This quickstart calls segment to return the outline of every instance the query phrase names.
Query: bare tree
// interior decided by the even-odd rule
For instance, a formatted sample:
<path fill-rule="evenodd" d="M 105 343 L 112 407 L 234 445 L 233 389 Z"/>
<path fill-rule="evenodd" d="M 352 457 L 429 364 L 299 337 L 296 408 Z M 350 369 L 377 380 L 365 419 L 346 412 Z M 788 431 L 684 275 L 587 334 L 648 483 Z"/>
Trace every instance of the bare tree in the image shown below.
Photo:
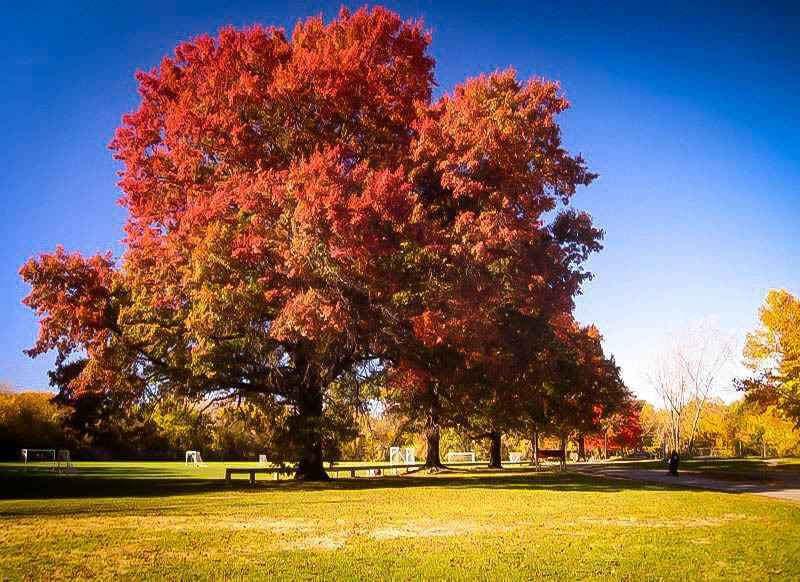
<path fill-rule="evenodd" d="M 679 345 L 676 355 L 685 374 L 695 405 L 687 447 L 687 451 L 692 454 L 694 446 L 694 441 L 701 416 L 708 399 L 721 388 L 720 383 L 724 376 L 724 372 L 731 362 L 733 353 L 733 343 L 731 338 L 722 333 L 718 328 L 708 324 L 702 324 L 689 330 Z"/>
<path fill-rule="evenodd" d="M 662 400 L 669 415 L 669 421 L 668 448 L 675 450 L 681 450 L 681 427 L 689 399 L 689 382 L 683 369 L 673 349 L 665 353 L 659 355 L 649 377 L 650 382 Z"/>
<path fill-rule="evenodd" d="M 726 369 L 731 362 L 733 351 L 733 341 L 714 326 L 707 323 L 702 323 L 688 329 L 675 337 L 670 348 L 658 356 L 649 378 L 651 384 L 661 398 L 669 415 L 669 446 L 675 450 L 683 450 L 684 439 L 686 444 L 685 449 L 688 453 L 692 452 L 697 431 L 706 403 L 718 391 Z M 687 440 L 682 432 L 687 413 L 691 415 Z M 693 410 L 688 409 L 691 403 Z"/>

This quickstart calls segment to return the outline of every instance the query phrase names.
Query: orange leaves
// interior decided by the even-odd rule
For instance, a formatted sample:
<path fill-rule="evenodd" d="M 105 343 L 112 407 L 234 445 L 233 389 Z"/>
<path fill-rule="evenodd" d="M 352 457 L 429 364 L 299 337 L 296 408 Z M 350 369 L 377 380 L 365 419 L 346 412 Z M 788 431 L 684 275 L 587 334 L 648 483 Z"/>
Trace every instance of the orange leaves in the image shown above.
<path fill-rule="evenodd" d="M 430 384 L 433 379 L 430 373 L 404 361 L 398 364 L 394 369 L 390 379 L 390 383 L 392 387 L 399 389 L 402 393 L 407 395 L 416 393 L 419 394 L 423 393 L 430 388 Z"/>
<path fill-rule="evenodd" d="M 110 254 L 93 256 L 87 259 L 76 253 L 67 253 L 60 245 L 53 254 L 42 254 L 38 258 L 29 260 L 20 270 L 20 275 L 33 288 L 22 302 L 33 309 L 41 319 L 39 336 L 35 345 L 28 353 L 32 355 L 38 355 L 51 349 L 58 348 L 68 351 L 79 345 L 90 345 L 102 340 L 99 335 L 107 324 L 106 311 L 109 305 L 114 276 L 113 265 Z"/>
<path fill-rule="evenodd" d="M 301 100 L 312 99 L 321 106 L 323 115 L 332 113 L 335 109 L 342 111 L 360 110 L 367 123 L 374 119 L 384 125 L 396 124 L 404 127 L 412 122 L 416 101 L 426 102 L 430 99 L 433 60 L 425 53 L 430 39 L 419 23 L 403 22 L 398 15 L 380 7 L 371 10 L 361 9 L 352 14 L 343 9 L 337 19 L 326 25 L 321 18 L 312 18 L 297 24 L 292 34 L 293 56 L 287 67 L 282 70 L 276 86 L 280 90 Z"/>
<path fill-rule="evenodd" d="M 125 117 L 110 146 L 124 165 L 120 185 L 125 193 L 121 201 L 129 211 L 126 263 L 140 284 L 156 286 L 167 278 L 171 294 L 192 297 L 199 282 L 195 274 L 212 272 L 205 255 L 232 257 L 228 267 L 232 287 L 245 293 L 251 279 L 270 286 L 270 306 L 300 290 L 353 285 L 367 289 L 375 281 L 387 288 L 397 288 L 383 261 L 416 233 L 419 210 L 416 195 L 403 169 L 414 117 L 430 101 L 433 62 L 426 52 L 430 38 L 419 23 L 407 22 L 386 9 L 344 11 L 328 24 L 314 17 L 298 24 L 289 39 L 281 30 L 256 26 L 244 30 L 222 29 L 217 38 L 202 36 L 181 45 L 153 71 L 138 74 L 142 99 L 139 109 Z M 284 299 L 279 309 L 291 310 L 300 306 Z M 209 235 L 225 231 L 224 238 Z"/>
<path fill-rule="evenodd" d="M 572 196 L 577 186 L 593 179 L 580 157 L 571 157 L 562 147 L 556 116 L 569 106 L 555 83 L 537 79 L 525 83 L 518 81 L 512 69 L 468 80 L 421 115 L 415 125 L 417 136 L 410 149 L 414 165 L 411 175 L 422 191 L 420 197 L 438 229 L 426 231 L 436 253 L 460 271 L 459 286 L 465 293 L 479 294 L 489 313 L 492 306 L 511 306 L 531 315 L 572 310 L 572 299 L 587 275 L 580 268 L 590 252 L 600 249 L 597 240 L 602 233 L 592 227 L 588 215 L 564 212 L 553 225 L 547 225 L 547 213 Z"/>
<path fill-rule="evenodd" d="M 358 269 L 366 268 L 368 263 L 376 258 L 396 250 L 401 236 L 413 226 L 410 219 L 417 203 L 415 195 L 399 170 L 373 170 L 361 162 L 354 166 L 343 157 L 339 148 L 313 154 L 310 159 L 292 171 L 288 179 L 289 188 L 287 194 L 297 202 L 291 219 L 296 229 L 311 241 L 325 245 L 333 259 L 346 262 L 359 263 Z M 300 252 L 310 252 L 312 247 L 307 244 Z"/>
<path fill-rule="evenodd" d="M 218 39 L 203 36 L 177 47 L 174 58 L 165 58 L 157 70 L 137 74 L 143 101 L 137 111 L 125 116 L 110 146 L 125 165 L 120 184 L 125 193 L 121 201 L 136 219 L 160 221 L 164 212 L 180 212 L 185 209 L 187 189 L 227 177 L 230 169 L 243 165 L 253 168 L 259 159 L 270 158 L 262 147 L 266 127 L 258 123 L 257 116 L 267 99 L 276 69 L 289 58 L 290 50 L 282 33 L 275 29 L 254 27 L 244 31 L 223 28 Z"/>
<path fill-rule="evenodd" d="M 563 335 L 574 332 L 569 312 L 585 275 L 581 266 L 601 235 L 587 215 L 574 212 L 549 213 L 592 178 L 581 158 L 564 151 L 556 118 L 568 105 L 555 83 L 539 80 L 521 83 L 511 69 L 469 80 L 432 105 L 433 60 L 427 51 L 430 38 L 420 22 L 408 22 L 383 7 L 341 13 L 329 23 L 318 17 L 299 22 L 290 36 L 275 28 L 222 29 L 217 37 L 203 36 L 182 44 L 154 70 L 137 74 L 142 102 L 125 117 L 110 146 L 121 163 L 122 204 L 129 212 L 122 266 L 114 272 L 109 258 L 83 259 L 60 251 L 24 266 L 22 275 L 34 287 L 27 301 L 41 317 L 42 333 L 32 353 L 85 349 L 92 359 L 83 380 L 111 381 L 103 373 L 115 367 L 122 373 L 225 389 L 268 385 L 285 397 L 295 389 L 277 386 L 296 356 L 307 366 L 312 356 L 336 373 L 361 358 L 403 363 L 403 383 L 437 381 L 442 385 L 482 367 L 497 379 L 505 362 L 520 356 L 510 320 L 519 315 L 548 320 L 569 319 Z"/>
<path fill-rule="evenodd" d="M 442 344 L 444 340 L 444 319 L 441 314 L 426 310 L 421 314 L 411 318 L 413 330 L 416 337 L 425 345 L 429 347 Z"/>
<path fill-rule="evenodd" d="M 288 300 L 283 310 L 273 323 L 270 332 L 271 336 L 280 340 L 295 342 L 300 339 L 319 340 L 324 336 L 343 331 L 351 324 L 347 311 L 340 302 L 330 300 L 317 291 L 312 289 L 292 296 Z"/>
<path fill-rule="evenodd" d="M 558 93 L 558 84 L 536 79 L 523 84 L 518 81 L 513 69 L 472 79 L 457 87 L 453 95 L 444 97 L 427 118 L 418 125 L 419 139 L 415 145 L 416 155 L 420 160 L 434 160 L 437 168 L 442 174 L 442 185 L 452 190 L 455 196 L 480 197 L 495 207 L 507 206 L 504 202 L 528 213 L 533 220 L 554 207 L 554 196 L 567 198 L 574 193 L 576 184 L 587 184 L 594 177 L 587 172 L 580 158 L 572 158 L 561 148 L 559 129 L 554 117 L 568 107 L 568 102 Z"/>
<path fill-rule="evenodd" d="M 54 349 L 58 351 L 57 364 L 62 363 L 72 352 L 83 351 L 89 358 L 89 362 L 71 384 L 76 393 L 86 390 L 107 375 L 115 376 L 116 364 L 109 364 L 118 357 L 110 347 L 115 305 L 113 296 L 118 285 L 119 275 L 115 272 L 110 253 L 86 258 L 77 253 L 67 253 L 60 245 L 53 254 L 43 254 L 27 262 L 20 270 L 21 277 L 31 285 L 31 291 L 22 302 L 36 311 L 40 319 L 39 333 L 35 345 L 25 352 L 33 357 Z"/>

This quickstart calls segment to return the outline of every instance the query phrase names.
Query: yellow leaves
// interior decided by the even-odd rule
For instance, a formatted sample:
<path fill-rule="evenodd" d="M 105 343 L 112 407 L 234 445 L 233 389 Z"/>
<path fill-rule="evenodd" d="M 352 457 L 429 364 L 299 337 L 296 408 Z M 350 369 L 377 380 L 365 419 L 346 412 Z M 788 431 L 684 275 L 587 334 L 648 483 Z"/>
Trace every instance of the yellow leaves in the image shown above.
<path fill-rule="evenodd" d="M 765 447 L 768 454 L 774 454 L 781 456 L 796 454 L 800 449 L 800 430 L 796 429 L 793 423 L 787 419 L 776 407 L 770 406 L 760 414 L 749 414 L 745 416 L 741 438 L 756 446 L 760 444 Z"/>
<path fill-rule="evenodd" d="M 775 383 L 782 400 L 789 403 L 791 407 L 796 407 L 800 392 L 800 300 L 785 290 L 774 289 L 769 292 L 759 313 L 761 327 L 753 333 L 748 334 L 743 354 L 747 365 L 757 374 L 762 374 Z"/>

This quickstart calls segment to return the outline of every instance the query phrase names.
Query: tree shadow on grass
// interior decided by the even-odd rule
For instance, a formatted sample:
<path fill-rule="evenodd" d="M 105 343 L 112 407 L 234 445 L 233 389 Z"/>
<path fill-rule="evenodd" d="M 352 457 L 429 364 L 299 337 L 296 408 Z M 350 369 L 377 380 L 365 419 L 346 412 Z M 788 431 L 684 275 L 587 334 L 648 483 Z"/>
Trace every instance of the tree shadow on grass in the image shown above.
<path fill-rule="evenodd" d="M 786 462 L 779 459 L 741 458 L 725 458 L 700 457 L 681 460 L 680 466 L 683 471 L 703 477 L 733 481 L 743 481 L 757 483 L 782 482 L 786 485 L 796 487 L 800 486 L 800 463 Z M 646 461 L 618 461 L 603 464 L 599 467 L 661 470 L 665 470 L 665 463 L 661 460 L 650 460 Z"/>
<path fill-rule="evenodd" d="M 622 480 L 649 484 L 659 484 L 671 489 L 681 490 L 708 491 L 732 494 L 762 494 L 791 501 L 800 501 L 800 482 L 793 475 L 785 476 L 773 474 L 763 478 L 748 478 L 748 473 L 740 472 L 735 474 L 705 470 L 705 466 L 696 463 L 685 470 L 681 467 L 678 477 L 669 475 L 661 468 L 655 468 L 612 464 L 581 467 L 578 472 L 590 477 Z"/>
<path fill-rule="evenodd" d="M 234 479 L 230 484 L 221 479 L 188 478 L 184 477 L 168 478 L 160 468 L 137 467 L 135 473 L 123 467 L 104 467 L 67 474 L 11 472 L 0 472 L 0 499 L 39 499 L 159 497 L 228 492 L 251 493 L 282 492 L 345 491 L 379 489 L 399 489 L 429 487 L 454 489 L 531 490 L 586 492 L 614 492 L 626 490 L 668 490 L 667 486 L 590 477 L 569 472 L 537 471 L 533 469 L 514 469 L 501 472 L 476 469 L 466 470 L 451 470 L 433 475 L 413 475 L 334 479 L 328 482 L 304 482 L 287 479 L 279 481 L 259 480 L 251 486 L 247 479 Z"/>

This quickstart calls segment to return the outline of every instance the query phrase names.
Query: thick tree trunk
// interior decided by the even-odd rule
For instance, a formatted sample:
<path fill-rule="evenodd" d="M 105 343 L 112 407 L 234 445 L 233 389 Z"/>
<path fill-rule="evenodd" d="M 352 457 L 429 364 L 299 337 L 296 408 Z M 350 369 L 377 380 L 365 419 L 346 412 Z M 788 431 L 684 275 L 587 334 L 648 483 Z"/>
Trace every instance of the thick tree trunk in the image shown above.
<path fill-rule="evenodd" d="M 578 459 L 582 461 L 586 461 L 585 438 L 583 434 L 578 436 Z"/>
<path fill-rule="evenodd" d="M 302 390 L 298 405 L 298 412 L 300 424 L 297 436 L 300 442 L 300 458 L 295 475 L 296 479 L 312 481 L 325 481 L 330 479 L 324 468 L 323 461 L 322 432 L 322 424 L 323 404 L 322 391 L 318 385 L 305 385 Z"/>
<path fill-rule="evenodd" d="M 502 433 L 495 431 L 493 431 L 488 434 L 490 441 L 490 457 L 489 468 L 494 468 L 498 469 L 502 468 Z"/>
<path fill-rule="evenodd" d="M 426 418 L 426 423 L 424 432 L 426 440 L 426 455 L 425 468 L 429 470 L 438 470 L 444 468 L 440 456 L 440 428 L 437 415 L 435 409 L 430 409 Z"/>
<path fill-rule="evenodd" d="M 566 470 L 567 448 L 568 439 L 562 435 L 560 445 L 562 455 L 561 457 L 561 461 L 560 465 L 562 470 Z"/>

